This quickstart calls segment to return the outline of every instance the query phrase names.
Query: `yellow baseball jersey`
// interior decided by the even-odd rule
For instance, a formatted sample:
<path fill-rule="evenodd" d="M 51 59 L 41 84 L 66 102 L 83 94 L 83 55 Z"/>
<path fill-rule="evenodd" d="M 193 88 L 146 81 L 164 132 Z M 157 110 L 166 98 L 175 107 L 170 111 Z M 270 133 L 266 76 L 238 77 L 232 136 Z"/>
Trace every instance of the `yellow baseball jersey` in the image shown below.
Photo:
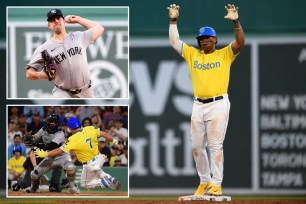
<path fill-rule="evenodd" d="M 230 68 L 232 63 L 236 57 L 233 53 L 231 49 L 231 44 L 210 54 L 204 54 L 204 51 L 195 48 L 184 43 L 182 56 L 188 64 L 192 81 L 194 96 L 200 98 L 208 98 L 228 93 L 228 87 L 230 75 Z"/>
<path fill-rule="evenodd" d="M 16 159 L 14 156 L 10 158 L 8 162 L 8 169 L 10 169 L 16 171 L 17 173 L 21 173 L 25 171 L 24 167 L 23 166 L 24 162 L 26 161 L 26 157 L 22 156 L 17 160 Z"/>
<path fill-rule="evenodd" d="M 99 152 L 98 147 L 98 139 L 100 136 L 100 129 L 92 126 L 88 126 L 81 129 L 76 133 L 68 138 L 68 140 L 60 147 L 64 152 L 69 153 L 70 150 L 74 150 L 75 153 L 78 159 L 81 163 L 87 162 L 91 160 L 95 157 L 96 157 Z"/>

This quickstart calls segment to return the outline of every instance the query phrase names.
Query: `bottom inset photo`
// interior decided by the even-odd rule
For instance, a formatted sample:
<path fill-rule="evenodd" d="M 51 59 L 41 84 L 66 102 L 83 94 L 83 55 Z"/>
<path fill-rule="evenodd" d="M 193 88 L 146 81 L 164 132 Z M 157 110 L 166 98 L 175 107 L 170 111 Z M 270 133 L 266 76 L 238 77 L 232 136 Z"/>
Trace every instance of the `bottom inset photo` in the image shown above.
<path fill-rule="evenodd" d="M 128 106 L 72 106 L 66 105 L 62 106 L 8 105 L 7 109 L 7 197 L 17 198 L 40 197 L 107 197 L 126 198 L 129 196 L 128 151 L 129 147 L 128 142 L 128 127 L 129 121 Z"/>

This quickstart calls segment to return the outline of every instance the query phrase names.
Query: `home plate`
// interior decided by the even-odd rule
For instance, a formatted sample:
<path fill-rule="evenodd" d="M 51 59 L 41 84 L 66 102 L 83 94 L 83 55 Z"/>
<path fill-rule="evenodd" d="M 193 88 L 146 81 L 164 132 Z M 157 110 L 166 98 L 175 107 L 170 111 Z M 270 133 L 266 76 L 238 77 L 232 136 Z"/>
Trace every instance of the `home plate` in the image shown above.
<path fill-rule="evenodd" d="M 231 201 L 231 197 L 229 196 L 215 196 L 201 195 L 197 196 L 195 195 L 191 195 L 189 196 L 185 196 L 179 197 L 178 201 L 193 201 L 197 200 L 212 201 Z"/>

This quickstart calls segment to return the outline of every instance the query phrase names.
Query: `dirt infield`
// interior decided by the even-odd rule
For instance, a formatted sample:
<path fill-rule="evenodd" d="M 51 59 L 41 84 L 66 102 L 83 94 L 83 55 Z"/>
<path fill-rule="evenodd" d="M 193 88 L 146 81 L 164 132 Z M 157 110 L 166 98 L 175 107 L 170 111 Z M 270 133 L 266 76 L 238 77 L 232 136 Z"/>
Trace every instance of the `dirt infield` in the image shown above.
<path fill-rule="evenodd" d="M 30 193 L 22 192 L 24 191 L 20 191 L 14 192 L 16 191 L 11 191 L 9 192 L 8 193 L 8 197 L 14 197 L 18 196 L 23 197 L 42 197 L 40 196 L 47 197 L 45 196 L 52 197 L 68 197 L 85 196 L 83 197 L 90 196 L 90 197 L 97 196 L 105 196 L 109 197 L 124 196 L 128 196 L 128 193 L 126 192 L 106 192 L 88 191 L 82 191 L 81 193 L 77 194 L 72 194 L 68 192 L 62 192 L 58 193 L 50 192 Z"/>
<path fill-rule="evenodd" d="M 264 197 L 256 197 L 258 196 L 244 198 L 232 197 L 233 201 L 224 201 L 220 202 L 212 201 L 178 201 L 179 196 L 159 197 L 140 197 L 134 196 L 127 198 L 128 194 L 127 192 L 107 191 L 83 191 L 79 194 L 70 194 L 66 189 L 64 192 L 58 193 L 51 193 L 47 191 L 40 193 L 28 193 L 20 191 L 16 192 L 10 191 L 8 193 L 8 198 L 0 199 L 0 204 L 4 203 L 17 204 L 306 204 L 306 196 L 296 196 L 288 197 L 284 196 L 274 197 L 270 196 Z"/>

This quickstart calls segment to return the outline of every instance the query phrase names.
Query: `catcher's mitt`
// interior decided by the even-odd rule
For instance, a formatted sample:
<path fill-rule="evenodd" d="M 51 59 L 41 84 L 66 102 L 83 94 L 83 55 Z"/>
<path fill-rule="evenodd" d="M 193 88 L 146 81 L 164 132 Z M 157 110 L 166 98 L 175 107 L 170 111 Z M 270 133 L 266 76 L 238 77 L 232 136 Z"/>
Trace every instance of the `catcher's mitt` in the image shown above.
<path fill-rule="evenodd" d="M 32 137 L 31 132 L 27 132 L 23 137 L 23 140 L 24 144 L 30 146 L 34 144 L 35 142 L 33 136 Z"/>
<path fill-rule="evenodd" d="M 43 70 L 47 75 L 49 79 L 49 81 L 53 80 L 53 78 L 56 72 L 56 67 L 57 67 L 55 62 L 46 50 L 44 50 L 41 52 L 44 63 L 43 61 Z"/>

